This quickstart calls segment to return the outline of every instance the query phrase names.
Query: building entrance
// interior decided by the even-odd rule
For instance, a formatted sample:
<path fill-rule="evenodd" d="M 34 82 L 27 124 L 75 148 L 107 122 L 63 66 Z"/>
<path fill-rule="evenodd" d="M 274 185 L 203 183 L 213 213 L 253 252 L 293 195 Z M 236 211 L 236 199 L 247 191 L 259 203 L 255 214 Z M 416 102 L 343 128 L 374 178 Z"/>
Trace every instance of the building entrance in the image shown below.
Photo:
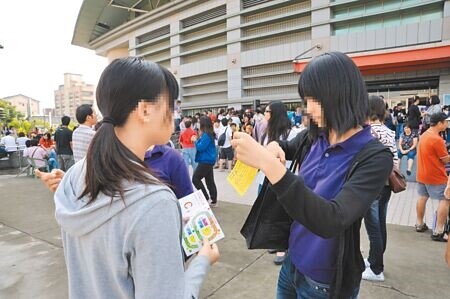
<path fill-rule="evenodd" d="M 410 103 L 416 96 L 420 96 L 420 101 L 419 105 L 425 106 L 431 95 L 438 95 L 439 77 L 429 77 L 427 78 L 401 79 L 402 80 L 387 80 L 366 82 L 369 95 L 383 95 L 387 104 L 391 108 L 399 103 L 403 103 L 404 107 L 408 107 Z"/>

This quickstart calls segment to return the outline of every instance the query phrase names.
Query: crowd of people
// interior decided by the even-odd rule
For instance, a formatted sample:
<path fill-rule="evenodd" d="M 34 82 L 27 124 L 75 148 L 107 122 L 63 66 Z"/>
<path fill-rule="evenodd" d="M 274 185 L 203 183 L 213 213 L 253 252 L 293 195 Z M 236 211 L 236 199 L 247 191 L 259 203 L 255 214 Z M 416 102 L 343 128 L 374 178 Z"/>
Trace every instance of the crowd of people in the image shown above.
<path fill-rule="evenodd" d="M 386 212 L 391 193 L 388 178 L 393 168 L 398 166 L 403 155 L 408 157 L 407 174 L 410 176 L 417 151 L 417 179 L 419 183 L 418 218 L 415 230 L 420 233 L 428 229 L 420 212 L 429 197 L 440 200 L 437 223 L 432 235 L 433 240 L 446 241 L 444 227 L 450 189 L 444 164 L 450 161 L 441 132 L 446 131 L 448 120 L 443 112 L 420 112 L 423 119 L 429 116 L 428 127 L 420 137 L 413 103 L 407 113 L 398 107 L 390 113 L 381 97 L 368 95 L 364 81 L 358 68 L 348 56 L 337 51 L 314 57 L 299 77 L 298 92 L 307 105 L 289 113 L 282 101 L 272 101 L 262 109 L 238 111 L 232 108 L 219 110 L 216 116 L 211 110 L 189 117 L 183 115 L 176 79 L 167 69 L 155 63 L 132 57 L 114 60 L 103 72 L 97 88 L 97 103 L 104 120 L 94 131 L 97 118 L 91 107 L 78 107 L 76 115 L 80 126 L 73 132 L 67 128 L 69 119 L 63 117 L 61 126 L 55 132 L 55 146 L 49 145 L 49 136 L 41 144 L 56 151 L 59 169 L 50 173 L 36 172 L 49 189 L 55 192 L 56 219 L 61 227 L 69 284 L 69 298 L 97 297 L 102 298 L 196 298 L 210 268 L 220 257 L 218 246 L 205 239 L 200 252 L 186 264 L 180 241 L 180 233 L 183 223 L 177 199 L 193 192 L 193 187 L 203 192 L 211 207 L 216 208 L 220 197 L 214 179 L 214 169 L 230 172 L 236 159 L 260 170 L 257 181 L 267 180 L 280 203 L 293 220 L 286 251 L 277 252 L 274 262 L 281 265 L 276 293 L 276 298 L 358 298 L 361 279 L 384 281 L 383 255 L 387 245 Z M 362 217 L 369 236 L 370 252 L 364 260 L 360 250 L 360 230 Z M 404 112 L 405 120 L 399 136 L 384 124 Z M 175 129 L 182 153 L 167 144 Z M 291 172 L 287 169 L 291 160 L 298 160 L 299 166 Z M 450 265 L 450 246 L 446 256 Z M 302 151 L 300 162 L 295 155 Z M 192 166 L 192 179 L 188 168 Z"/>
<path fill-rule="evenodd" d="M 97 123 L 97 117 L 91 105 L 85 104 L 78 107 L 76 111 L 76 118 L 79 124 L 74 131 L 68 128 L 71 120 L 69 116 L 62 116 L 61 123 L 56 129 L 44 130 L 36 127 L 30 132 L 19 131 L 16 139 L 16 129 L 13 127 L 6 127 L 3 133 L 5 135 L 0 142 L 0 146 L 2 145 L 6 154 L 16 153 L 32 160 L 32 164 L 42 171 L 51 171 L 54 169 L 68 170 L 76 162 L 82 159 L 85 155 L 91 139 L 95 133 L 95 127 Z"/>

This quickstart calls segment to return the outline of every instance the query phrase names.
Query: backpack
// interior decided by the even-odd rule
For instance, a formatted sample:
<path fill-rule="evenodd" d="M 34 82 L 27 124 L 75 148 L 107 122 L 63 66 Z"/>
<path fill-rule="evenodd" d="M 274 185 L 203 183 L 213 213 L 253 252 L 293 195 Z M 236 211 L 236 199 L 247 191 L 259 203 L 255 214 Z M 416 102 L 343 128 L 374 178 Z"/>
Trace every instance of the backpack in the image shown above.
<path fill-rule="evenodd" d="M 226 132 L 228 128 L 229 127 L 227 127 L 224 132 L 224 133 L 221 134 L 218 139 L 218 146 L 223 146 L 225 144 L 226 138 Z"/>

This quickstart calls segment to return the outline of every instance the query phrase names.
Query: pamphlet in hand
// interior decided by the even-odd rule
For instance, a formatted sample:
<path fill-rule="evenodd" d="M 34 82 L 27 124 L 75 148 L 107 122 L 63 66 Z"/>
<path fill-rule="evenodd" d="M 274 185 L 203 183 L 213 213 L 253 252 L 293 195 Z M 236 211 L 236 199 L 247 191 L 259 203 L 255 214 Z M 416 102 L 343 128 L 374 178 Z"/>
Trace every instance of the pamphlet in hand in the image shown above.
<path fill-rule="evenodd" d="M 183 219 L 189 218 L 183 229 L 182 236 L 182 245 L 187 256 L 189 256 L 199 251 L 202 247 L 203 238 L 208 238 L 210 243 L 214 243 L 224 238 L 224 234 L 208 203 L 201 190 L 200 190 L 180 199 L 179 200 Z"/>
<path fill-rule="evenodd" d="M 244 195 L 252 184 L 258 172 L 257 169 L 247 165 L 238 160 L 236 164 L 231 172 L 227 178 L 228 182 L 233 186 L 240 196 Z"/>

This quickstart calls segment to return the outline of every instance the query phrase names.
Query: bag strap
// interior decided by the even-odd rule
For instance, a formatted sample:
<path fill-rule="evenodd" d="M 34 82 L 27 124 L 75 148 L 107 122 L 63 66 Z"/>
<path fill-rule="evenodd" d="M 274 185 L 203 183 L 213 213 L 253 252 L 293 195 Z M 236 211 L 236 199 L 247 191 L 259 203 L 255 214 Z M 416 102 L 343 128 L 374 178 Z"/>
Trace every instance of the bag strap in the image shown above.
<path fill-rule="evenodd" d="M 228 127 L 229 126 L 227 126 L 223 134 L 225 137 L 226 140 L 226 134 Z"/>
<path fill-rule="evenodd" d="M 305 130 L 305 132 L 299 133 L 304 135 L 302 136 L 298 147 L 294 155 L 294 159 L 291 164 L 289 168 L 289 169 L 292 173 L 303 161 L 306 155 L 309 150 L 312 143 L 307 130 Z"/>
<path fill-rule="evenodd" d="M 32 157 L 34 160 L 34 155 L 38 148 L 37 146 L 36 148 L 31 155 L 31 159 Z"/>

